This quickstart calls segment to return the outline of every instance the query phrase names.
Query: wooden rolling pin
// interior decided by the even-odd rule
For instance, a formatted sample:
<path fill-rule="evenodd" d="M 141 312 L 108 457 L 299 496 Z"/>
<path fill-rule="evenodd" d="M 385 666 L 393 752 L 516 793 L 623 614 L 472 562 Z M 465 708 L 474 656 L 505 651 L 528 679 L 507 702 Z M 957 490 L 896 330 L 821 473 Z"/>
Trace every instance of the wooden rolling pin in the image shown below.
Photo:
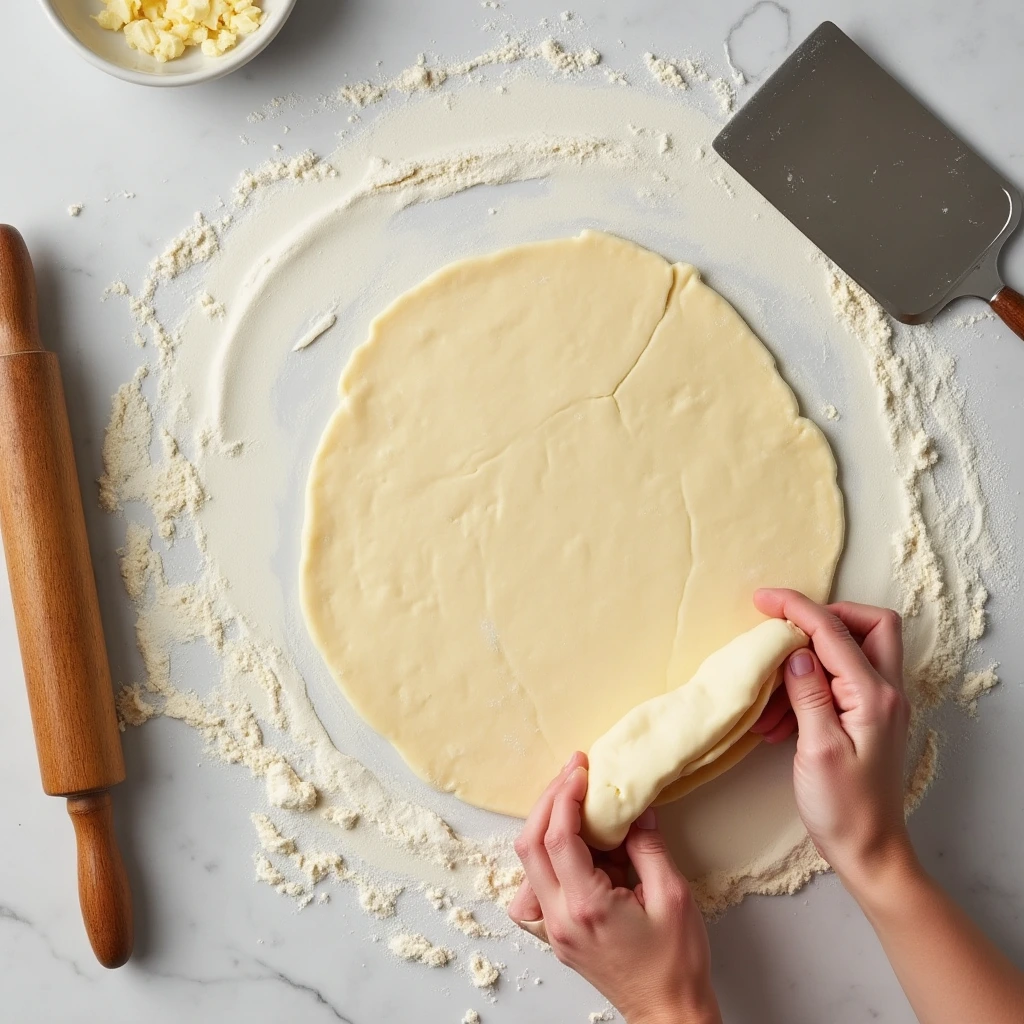
<path fill-rule="evenodd" d="M 110 788 L 126 779 L 109 669 L 57 356 L 43 350 L 39 334 L 35 280 L 30 258 L 21 235 L 11 226 L 0 225 L 0 522 L 43 785 L 46 794 L 65 796 L 77 839 L 79 896 L 86 929 L 97 959 L 108 969 L 123 965 L 132 953 L 133 929 L 130 887 L 114 832 Z"/>

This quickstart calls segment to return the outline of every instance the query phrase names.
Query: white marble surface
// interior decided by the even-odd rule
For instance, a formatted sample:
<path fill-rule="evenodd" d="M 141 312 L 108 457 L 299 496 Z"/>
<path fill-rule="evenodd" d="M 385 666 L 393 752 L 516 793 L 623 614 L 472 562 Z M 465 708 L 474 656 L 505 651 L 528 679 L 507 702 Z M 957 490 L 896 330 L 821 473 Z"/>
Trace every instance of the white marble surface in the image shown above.
<path fill-rule="evenodd" d="M 124 737 L 130 781 L 117 792 L 118 822 L 136 898 L 138 942 L 132 963 L 112 974 L 96 966 L 81 927 L 75 889 L 72 833 L 61 802 L 40 791 L 6 580 L 0 581 L 0 765 L 5 793 L 0 849 L 0 1019 L 13 1022 L 342 1021 L 456 1022 L 471 1005 L 491 1021 L 582 1021 L 604 1003 L 588 986 L 539 953 L 509 961 L 513 975 L 529 963 L 545 983 L 517 993 L 512 983 L 491 1007 L 458 974 L 400 967 L 367 938 L 376 930 L 344 894 L 299 916 L 288 901 L 250 881 L 249 782 L 203 762 L 195 735 L 163 720 Z M 276 95 L 326 92 L 347 72 L 351 78 L 404 67 L 424 47 L 445 54 L 478 52 L 488 11 L 475 0 L 303 0 L 278 40 L 247 68 L 223 81 L 185 91 L 147 91 L 106 77 L 79 60 L 31 3 L 5 5 L 0 166 L 0 219 L 21 227 L 37 262 L 45 337 L 62 359 L 83 483 L 95 480 L 110 396 L 136 363 L 115 310 L 98 302 L 99 291 L 120 272 L 141 265 L 214 189 L 227 187 L 248 155 L 239 148 L 247 113 Z M 775 62 L 825 15 L 836 21 L 896 72 L 1012 179 L 1024 185 L 1024 8 L 1015 0 L 912 2 L 792 0 L 785 16 L 774 4 L 759 4 L 735 53 L 748 72 Z M 1001 663 L 1006 681 L 984 704 L 979 722 L 948 714 L 950 739 L 940 778 L 911 824 L 925 863 L 1018 962 L 1024 960 L 1024 812 L 1019 789 L 1024 760 L 1024 642 L 1016 625 L 1017 601 L 1003 591 L 993 604 L 995 623 L 985 651 Z M 903 1024 L 914 1019 L 868 927 L 833 878 L 824 878 L 793 898 L 750 899 L 711 928 L 716 980 L 728 1021 Z M 633 0 L 628 4 L 576 3 L 583 38 L 601 48 L 623 38 L 629 50 L 701 51 L 720 61 L 723 39 L 752 6 L 745 0 Z M 1024 472 L 1020 456 L 1024 347 L 998 326 L 990 325 L 960 353 L 971 412 L 985 425 L 986 461 L 1003 492 L 1018 501 Z M 115 676 L 132 656 L 131 616 L 119 589 L 112 524 L 91 506 L 89 522 Z M 503 0 L 502 10 L 528 26 L 561 10 L 536 0 Z M 328 147 L 312 127 L 294 119 L 287 148 Z M 1024 243 L 1009 246 L 1006 266 L 1019 288 L 1024 278 Z M 1006 524 L 1019 549 L 1005 556 L 1016 566 L 1024 556 L 1024 534 L 1016 521 Z M 82 218 L 68 218 L 67 205 L 85 202 Z"/>

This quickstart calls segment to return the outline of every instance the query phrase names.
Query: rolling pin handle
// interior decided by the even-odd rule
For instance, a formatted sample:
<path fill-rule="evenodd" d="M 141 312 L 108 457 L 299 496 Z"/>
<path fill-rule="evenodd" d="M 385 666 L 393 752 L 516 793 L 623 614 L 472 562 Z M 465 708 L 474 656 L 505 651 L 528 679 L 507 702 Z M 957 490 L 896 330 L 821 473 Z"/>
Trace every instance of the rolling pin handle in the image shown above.
<path fill-rule="evenodd" d="M 78 881 L 81 909 L 90 943 L 97 958 L 104 967 L 114 969 L 126 963 L 132 952 L 134 936 L 131 894 L 127 875 L 114 832 L 111 795 L 107 790 L 67 796 L 67 808 L 75 829 L 78 855 Z"/>
<path fill-rule="evenodd" d="M 1024 295 L 1005 285 L 990 301 L 991 307 L 1010 329 L 1024 341 Z"/>
<path fill-rule="evenodd" d="M 21 234 L 13 226 L 0 224 L 0 356 L 42 350 L 38 319 L 35 276 L 30 256 Z"/>

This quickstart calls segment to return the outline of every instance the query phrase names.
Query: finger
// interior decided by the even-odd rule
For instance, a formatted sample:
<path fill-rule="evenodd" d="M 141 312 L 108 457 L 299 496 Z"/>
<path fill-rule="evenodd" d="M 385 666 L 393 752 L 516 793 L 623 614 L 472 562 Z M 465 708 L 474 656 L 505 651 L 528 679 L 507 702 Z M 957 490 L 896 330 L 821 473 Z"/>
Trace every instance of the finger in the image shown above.
<path fill-rule="evenodd" d="M 626 887 L 628 878 L 628 868 L 609 861 L 602 861 L 598 867 L 606 873 L 613 888 L 622 888 Z"/>
<path fill-rule="evenodd" d="M 864 668 L 870 666 L 865 655 L 845 624 L 833 613 L 795 590 L 781 589 L 763 589 L 755 592 L 754 603 L 764 614 L 786 618 L 802 629 L 811 639 L 815 651 L 825 668 L 834 675 L 842 673 L 855 674 Z"/>
<path fill-rule="evenodd" d="M 609 877 L 614 887 L 627 887 L 630 865 L 629 857 L 624 845 L 621 844 L 613 850 L 595 853 L 595 862 Z"/>
<path fill-rule="evenodd" d="M 766 736 L 775 729 L 790 710 L 790 704 L 788 694 L 784 687 L 779 687 L 773 693 L 758 719 L 750 729 L 751 734 Z"/>
<path fill-rule="evenodd" d="M 798 725 L 801 739 L 814 744 L 833 738 L 836 732 L 842 732 L 831 688 L 820 663 L 813 651 L 802 649 L 792 654 L 786 662 L 784 672 L 785 684 Z"/>
<path fill-rule="evenodd" d="M 776 726 L 770 731 L 762 735 L 762 739 L 770 745 L 777 744 L 783 742 L 796 732 L 798 727 L 796 716 L 791 708 L 787 708 L 786 714 Z"/>
<path fill-rule="evenodd" d="M 903 687 L 903 643 L 902 620 L 899 614 L 893 610 L 847 602 L 841 602 L 828 606 L 829 610 L 845 623 L 850 630 L 862 638 L 862 648 L 868 660 L 884 679 L 899 690 Z"/>
<path fill-rule="evenodd" d="M 521 836 L 527 836 L 530 840 L 537 839 L 542 839 L 556 794 L 564 781 L 573 770 L 582 764 L 586 764 L 586 755 L 578 751 L 571 756 L 557 776 L 550 782 L 534 805 L 524 824 Z"/>
<path fill-rule="evenodd" d="M 625 841 L 626 848 L 639 880 L 638 897 L 649 914 L 653 916 L 666 915 L 678 908 L 687 890 L 687 883 L 674 863 L 664 838 L 658 827 L 656 814 L 653 808 L 648 808 L 632 826 Z"/>
<path fill-rule="evenodd" d="M 539 901 L 530 884 L 528 879 L 524 879 L 508 907 L 507 911 L 509 916 L 517 925 L 521 925 L 523 921 L 535 921 L 544 917 Z"/>
<path fill-rule="evenodd" d="M 587 769 L 578 766 L 565 781 L 556 795 L 544 841 L 550 863 L 566 900 L 571 904 L 584 900 L 594 891 L 595 869 L 591 852 L 580 835 L 582 820 L 582 803 L 586 795 L 588 776 Z"/>
<path fill-rule="evenodd" d="M 515 850 L 521 861 L 532 888 L 542 905 L 549 896 L 554 896 L 559 886 L 544 846 L 544 836 L 547 830 L 556 794 L 569 773 L 577 768 L 586 759 L 584 754 L 575 752 L 559 775 L 551 782 L 532 809 L 515 844 Z"/>

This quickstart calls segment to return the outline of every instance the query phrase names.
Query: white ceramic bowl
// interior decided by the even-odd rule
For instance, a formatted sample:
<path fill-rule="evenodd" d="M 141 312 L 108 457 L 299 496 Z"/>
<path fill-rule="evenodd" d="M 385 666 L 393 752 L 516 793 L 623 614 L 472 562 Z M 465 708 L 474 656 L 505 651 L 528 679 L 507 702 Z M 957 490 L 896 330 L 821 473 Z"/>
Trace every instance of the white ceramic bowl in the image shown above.
<path fill-rule="evenodd" d="M 212 80 L 228 74 L 245 64 L 259 53 L 273 40 L 294 8 L 295 0 L 259 0 L 259 5 L 266 15 L 264 22 L 257 31 L 239 41 L 235 47 L 219 57 L 207 57 L 196 47 L 189 47 L 180 58 L 165 63 L 129 47 L 122 33 L 103 29 L 90 17 L 104 8 L 100 0 L 41 0 L 42 5 L 53 24 L 90 63 L 112 75 L 133 83 L 152 86 L 182 86 Z"/>

